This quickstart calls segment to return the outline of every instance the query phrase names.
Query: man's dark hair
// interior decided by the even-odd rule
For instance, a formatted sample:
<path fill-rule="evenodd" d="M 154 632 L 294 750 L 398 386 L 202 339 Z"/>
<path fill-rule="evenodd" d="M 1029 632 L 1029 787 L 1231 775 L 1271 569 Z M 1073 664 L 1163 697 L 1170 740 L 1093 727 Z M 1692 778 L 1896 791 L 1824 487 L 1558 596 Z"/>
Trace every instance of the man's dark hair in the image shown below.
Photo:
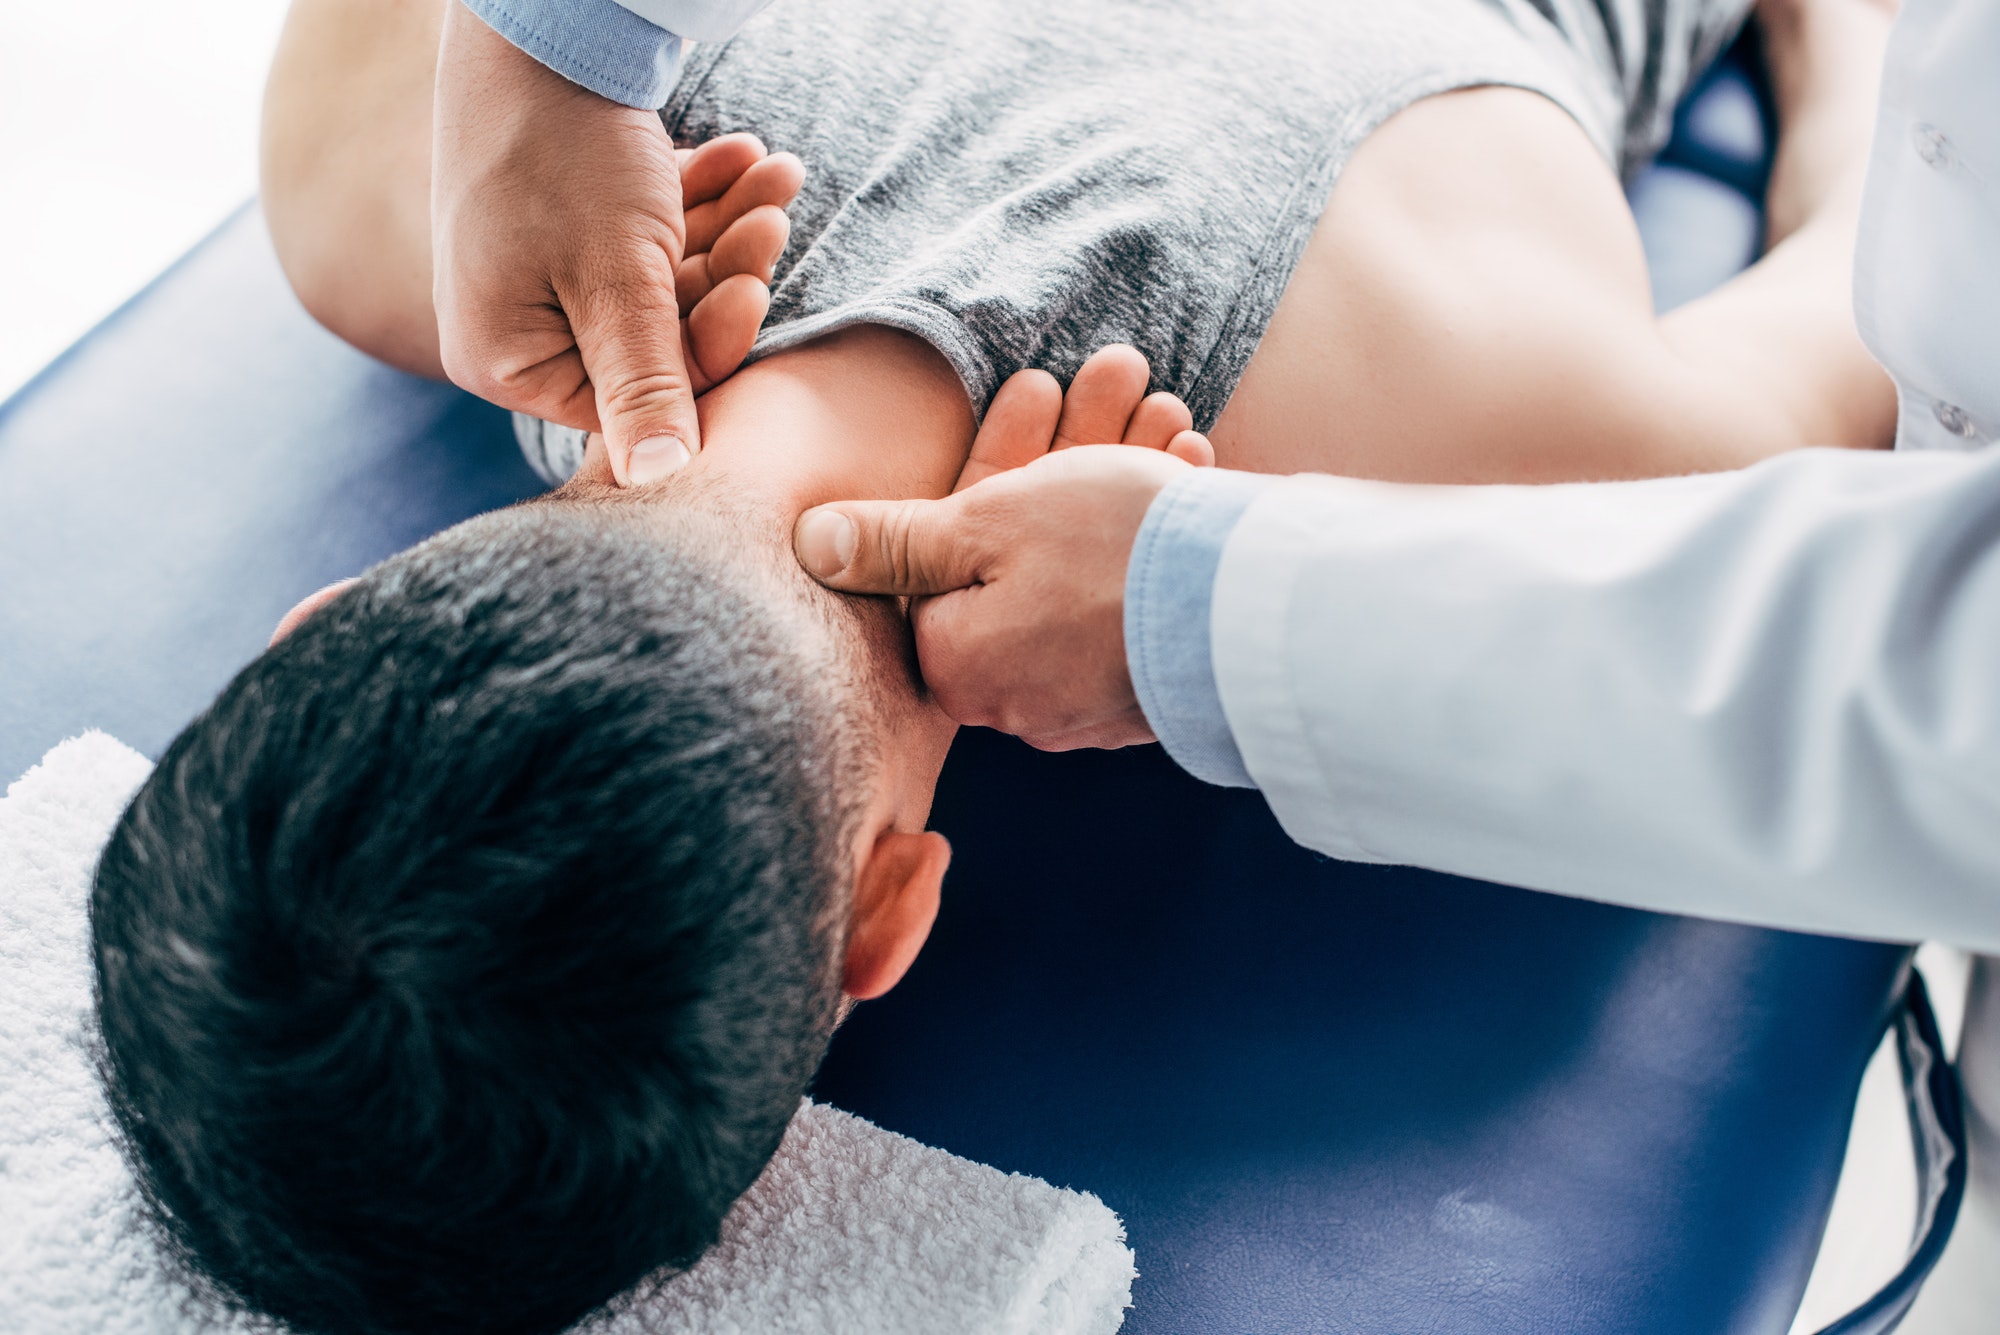
<path fill-rule="evenodd" d="M 851 759 L 826 682 L 768 606 L 701 541 L 667 542 L 609 508 L 533 505 L 476 521 L 377 568 L 250 667 L 175 741 L 119 823 L 98 866 L 91 904 L 102 1071 L 123 1144 L 164 1243 L 194 1279 L 308 1332 L 551 1332 L 568 1325 L 660 1267 L 687 1264 L 715 1239 L 720 1218 L 771 1157 L 823 1053 L 838 1007 Z"/>

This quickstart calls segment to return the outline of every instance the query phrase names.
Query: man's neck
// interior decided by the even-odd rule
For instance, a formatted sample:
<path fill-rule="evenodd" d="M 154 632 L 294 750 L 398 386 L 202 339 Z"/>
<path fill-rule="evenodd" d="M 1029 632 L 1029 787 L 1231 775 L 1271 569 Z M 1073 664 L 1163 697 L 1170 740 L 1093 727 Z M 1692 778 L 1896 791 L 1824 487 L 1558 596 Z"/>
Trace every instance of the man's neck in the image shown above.
<path fill-rule="evenodd" d="M 949 493 L 964 462 L 974 431 L 972 414 L 959 379 L 936 349 L 912 336 L 878 326 L 864 326 L 770 358 L 744 369 L 702 399 L 703 452 L 688 468 L 701 468 L 760 513 L 768 506 L 789 548 L 791 520 L 813 505 L 837 499 L 938 497 Z"/>

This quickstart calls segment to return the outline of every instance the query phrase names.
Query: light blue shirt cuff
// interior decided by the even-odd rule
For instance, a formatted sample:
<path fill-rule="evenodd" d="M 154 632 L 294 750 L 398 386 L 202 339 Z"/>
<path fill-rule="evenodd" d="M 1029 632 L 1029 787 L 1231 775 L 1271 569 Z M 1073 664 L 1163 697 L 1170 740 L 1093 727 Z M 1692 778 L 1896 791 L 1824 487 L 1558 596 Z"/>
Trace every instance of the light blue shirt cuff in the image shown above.
<path fill-rule="evenodd" d="M 1226 542 L 1245 510 L 1273 477 L 1209 468 L 1190 471 L 1163 490 L 1149 508 L 1132 550 L 1125 587 L 1124 632 L 1128 664 L 1140 708 L 1169 755 L 1184 769 L 1207 782 L 1230 787 L 1255 787 L 1227 721 L 1213 668 L 1211 617 L 1213 590 Z"/>
<path fill-rule="evenodd" d="M 678 78 L 685 51 L 680 37 L 651 23 L 612 0 L 463 0 L 467 8 L 522 51 L 575 83 L 613 101 L 635 108 L 657 110 L 664 106 Z"/>

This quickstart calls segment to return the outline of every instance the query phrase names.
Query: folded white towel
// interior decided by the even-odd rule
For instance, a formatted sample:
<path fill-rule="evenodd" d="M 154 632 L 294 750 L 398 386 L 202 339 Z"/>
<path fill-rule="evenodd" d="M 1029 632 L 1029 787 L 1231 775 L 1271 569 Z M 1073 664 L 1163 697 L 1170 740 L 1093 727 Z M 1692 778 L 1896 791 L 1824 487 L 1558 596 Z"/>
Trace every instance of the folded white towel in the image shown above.
<path fill-rule="evenodd" d="M 1130 1301 L 1134 1262 L 1116 1215 L 1095 1197 L 967 1161 L 807 1101 L 773 1162 L 724 1222 L 721 1243 L 691 1271 L 624 1305 L 601 1335 L 808 1335 L 975 1335 L 1112 1335 Z M 124 803 L 149 772 L 146 760 L 106 735 L 93 733 L 58 746 L 0 799 L 0 1330 L 48 1335 L 134 1335 L 257 1328 L 210 1312 L 172 1279 L 134 1222 L 134 1190 L 108 1134 L 108 1117 L 83 1048 L 90 1003 L 86 902 L 95 857 Z"/>

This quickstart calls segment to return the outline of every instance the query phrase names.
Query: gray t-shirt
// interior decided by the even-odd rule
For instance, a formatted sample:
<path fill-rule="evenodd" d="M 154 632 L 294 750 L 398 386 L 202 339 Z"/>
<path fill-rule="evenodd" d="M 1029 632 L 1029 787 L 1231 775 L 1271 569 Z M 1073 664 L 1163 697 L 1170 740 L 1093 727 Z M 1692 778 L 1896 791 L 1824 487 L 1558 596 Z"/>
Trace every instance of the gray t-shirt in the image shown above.
<path fill-rule="evenodd" d="M 1568 110 L 1619 168 L 1658 147 L 1683 87 L 1738 26 L 1749 0 L 912 0 L 780 0 L 731 41 L 697 50 L 661 117 L 680 143 L 745 129 L 808 163 L 788 251 L 776 270 L 769 320 L 752 356 L 766 355 L 861 322 L 901 327 L 934 344 L 957 369 L 977 410 L 1014 370 L 1039 365 L 1064 380 L 1104 343 L 1131 342 L 1152 361 L 1155 385 L 1183 396 L 1204 429 L 1220 414 L 1263 332 L 1343 166 L 1371 130 L 1411 102 L 1455 88 L 1494 83 L 1537 90 Z M 521 433 L 532 462 L 552 477 L 574 471 L 575 442 L 527 423 Z"/>

